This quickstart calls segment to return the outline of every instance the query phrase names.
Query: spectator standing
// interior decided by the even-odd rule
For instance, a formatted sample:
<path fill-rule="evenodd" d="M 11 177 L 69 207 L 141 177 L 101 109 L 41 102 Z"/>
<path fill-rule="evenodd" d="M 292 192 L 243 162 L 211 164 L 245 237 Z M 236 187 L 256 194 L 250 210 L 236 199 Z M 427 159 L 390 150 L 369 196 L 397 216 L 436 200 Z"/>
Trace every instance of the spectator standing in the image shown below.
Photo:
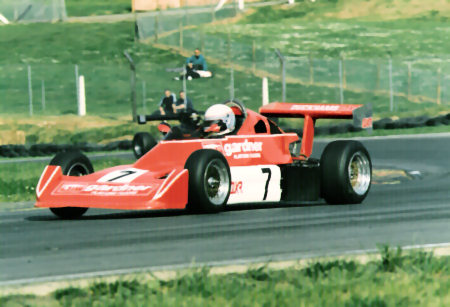
<path fill-rule="evenodd" d="M 175 104 L 175 109 L 176 113 L 178 111 L 191 113 L 195 111 L 194 110 L 192 102 L 189 98 L 187 98 L 184 91 L 180 91 L 179 93 L 179 97 Z"/>
<path fill-rule="evenodd" d="M 161 99 L 159 104 L 159 108 L 161 115 L 168 115 L 176 113 L 176 105 L 175 107 L 176 99 L 176 95 L 169 90 L 167 88 L 164 93 L 164 95 Z"/>

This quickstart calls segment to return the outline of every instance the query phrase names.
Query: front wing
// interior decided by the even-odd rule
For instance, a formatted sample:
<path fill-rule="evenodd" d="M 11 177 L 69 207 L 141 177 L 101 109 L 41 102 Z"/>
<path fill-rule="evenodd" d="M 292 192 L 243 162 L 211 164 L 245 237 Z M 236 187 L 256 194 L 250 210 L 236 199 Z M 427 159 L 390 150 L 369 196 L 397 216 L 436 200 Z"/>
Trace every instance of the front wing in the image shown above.
<path fill-rule="evenodd" d="M 188 171 L 184 169 L 175 169 L 167 175 L 163 176 L 146 170 L 141 170 L 126 166 L 116 167 L 81 177 L 63 176 L 60 166 L 49 165 L 45 169 L 36 188 L 37 201 L 35 207 L 86 207 L 131 210 L 154 209 L 182 209 L 186 207 L 188 192 Z"/>

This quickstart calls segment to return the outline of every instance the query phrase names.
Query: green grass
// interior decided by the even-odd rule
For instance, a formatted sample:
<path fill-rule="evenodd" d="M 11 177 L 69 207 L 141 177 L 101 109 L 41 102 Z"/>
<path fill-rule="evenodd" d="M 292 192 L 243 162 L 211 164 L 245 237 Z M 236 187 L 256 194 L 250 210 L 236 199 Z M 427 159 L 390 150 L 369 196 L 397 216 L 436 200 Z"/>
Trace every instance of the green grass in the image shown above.
<path fill-rule="evenodd" d="M 112 14 L 120 14 L 127 13 L 131 12 L 131 0 L 94 0 L 96 1 L 88 0 L 65 0 L 67 12 L 68 17 L 77 16 L 107 15 Z"/>
<path fill-rule="evenodd" d="M 177 92 L 182 88 L 181 82 L 171 81 L 175 73 L 166 72 L 166 68 L 180 67 L 185 59 L 175 52 L 161 50 L 148 45 L 135 43 L 133 22 L 98 24 L 41 24 L 0 26 L 0 44 L 13 47 L 0 49 L 0 97 L 5 97 L 0 106 L 0 114 L 7 117 L 11 114 L 28 115 L 27 65 L 32 65 L 34 113 L 40 115 L 76 114 L 75 63 L 79 68 L 79 72 L 86 77 L 87 113 L 112 118 L 130 115 L 130 70 L 122 52 L 128 50 L 137 64 L 137 92 L 138 112 L 143 114 L 144 104 L 143 82 L 146 87 L 145 102 L 147 113 L 155 110 L 165 87 Z M 308 86 L 309 72 L 307 66 L 296 69 L 288 69 L 288 74 L 295 75 L 303 84 L 288 84 L 288 101 L 299 102 L 339 102 L 339 89 L 325 86 L 319 83 L 338 84 L 337 63 L 329 63 L 320 59 L 336 55 L 343 51 L 367 59 L 383 55 L 388 45 L 395 47 L 391 50 L 394 55 L 423 57 L 448 55 L 449 42 L 441 40 L 448 28 L 441 15 L 411 20 L 376 21 L 342 20 L 325 21 L 316 16 L 339 9 L 332 2 L 316 3 L 309 8 L 314 14 L 299 14 L 301 10 L 307 9 L 309 1 L 286 10 L 277 7 L 261 8 L 238 24 L 210 26 L 206 30 L 222 40 L 229 30 L 235 39 L 246 44 L 253 39 L 258 40 L 258 46 L 267 47 L 279 46 L 284 53 L 301 54 L 314 53 L 316 63 L 315 84 Z M 394 115 L 389 112 L 389 98 L 387 93 L 376 92 L 376 70 L 362 76 L 356 72 L 368 65 L 363 62 L 346 62 L 348 86 L 361 83 L 368 88 L 365 92 L 346 90 L 344 94 L 346 103 L 373 103 L 376 116 L 383 117 Z M 188 93 L 197 109 L 202 110 L 229 97 L 229 71 L 222 65 L 210 65 L 215 74 L 211 80 L 195 80 L 187 84 Z M 258 109 L 261 99 L 261 79 L 248 72 L 235 71 L 235 95 L 252 109 Z M 406 116 L 423 112 L 436 113 L 448 108 L 448 95 L 445 90 L 448 82 L 443 84 L 443 106 L 437 106 L 431 102 L 411 103 L 406 97 L 395 96 L 395 115 Z M 427 95 L 433 98 L 436 94 L 436 72 L 432 71 L 421 79 L 413 80 L 413 95 L 422 93 L 423 79 L 427 82 Z M 270 79 L 270 97 L 272 101 L 281 99 L 281 87 L 279 82 Z M 405 91 L 405 66 L 396 71 L 396 91 Z M 107 2 L 95 1 L 67 1 L 68 7 L 101 6 Z M 42 108 L 41 88 L 44 80 L 46 91 L 46 110 Z M 196 40 L 184 40 L 190 50 L 201 43 L 198 36 Z M 383 66 L 381 88 L 386 89 L 386 63 L 382 62 Z M 275 66 L 270 69 L 271 74 L 279 74 L 277 60 L 272 58 Z M 220 57 L 218 53 L 205 49 L 206 55 Z M 116 1 L 110 7 L 123 2 Z M 317 9 L 322 4 L 327 8 Z M 219 54 L 225 54 L 223 47 Z M 336 47 L 337 42 L 344 47 Z"/>
<path fill-rule="evenodd" d="M 47 164 L 44 162 L 29 162 L 25 163 L 0 164 L 0 174 L 12 174 L 12 177 L 4 177 L 0 178 L 0 202 L 7 202 L 30 201 L 35 200 L 35 189 L 41 174 Z M 98 171 L 110 167 L 123 164 L 130 164 L 134 162 L 134 159 L 112 158 L 104 158 L 106 159 L 92 160 L 94 170 Z"/>
<path fill-rule="evenodd" d="M 286 54 L 304 56 L 312 55 L 319 58 L 333 58 L 340 57 L 343 53 L 346 57 L 355 58 L 386 58 L 389 52 L 396 58 L 427 58 L 431 56 L 448 59 L 448 50 L 450 46 L 450 42 L 441 39 L 448 31 L 448 21 L 424 20 L 399 20 L 378 22 L 370 21 L 343 20 L 327 21 L 306 21 L 302 19 L 284 19 L 277 22 L 273 22 L 261 24 L 241 23 L 235 25 L 208 27 L 208 32 L 225 36 L 229 31 L 234 40 L 245 42 L 257 41 L 258 46 L 272 48 L 279 48 Z"/>
<path fill-rule="evenodd" d="M 70 287 L 58 290 L 47 296 L 27 296 L 15 295 L 0 297 L 0 303 L 6 307 L 20 305 L 47 306 L 399 306 L 448 306 L 450 302 L 450 256 L 435 257 L 429 252 L 417 251 L 402 253 L 401 249 L 394 250 L 383 246 L 381 250 L 381 259 L 362 264 L 353 260 L 314 260 L 302 268 L 291 268 L 279 270 L 271 269 L 266 266 L 258 267 L 249 267 L 245 273 L 230 273 L 222 275 L 212 275 L 207 267 L 192 270 L 179 274 L 175 279 L 167 280 L 120 280 L 113 282 L 96 282 L 85 288 Z"/>

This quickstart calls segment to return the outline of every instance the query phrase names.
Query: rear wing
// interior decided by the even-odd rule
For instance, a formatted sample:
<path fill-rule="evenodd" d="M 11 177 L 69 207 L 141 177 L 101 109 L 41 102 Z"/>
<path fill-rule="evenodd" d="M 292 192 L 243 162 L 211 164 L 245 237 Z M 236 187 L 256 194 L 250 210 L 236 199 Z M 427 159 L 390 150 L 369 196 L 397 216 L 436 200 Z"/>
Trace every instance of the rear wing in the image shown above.
<path fill-rule="evenodd" d="M 260 114 L 269 117 L 310 117 L 315 120 L 320 118 L 343 119 L 353 119 L 355 126 L 365 129 L 372 129 L 372 109 L 370 104 L 365 105 L 359 104 L 355 105 L 345 104 L 317 104 L 295 103 L 286 103 L 274 102 L 260 108 Z"/>
<path fill-rule="evenodd" d="M 364 105 L 360 104 L 356 105 L 344 104 L 318 104 L 296 103 L 286 103 L 274 102 L 260 108 L 260 114 L 269 117 L 281 117 L 286 118 L 291 117 L 300 117 L 305 118 L 304 123 L 301 151 L 301 156 L 308 158 L 312 152 L 315 120 L 320 118 L 339 119 L 353 119 L 354 126 L 372 131 L 372 109 L 370 104 Z"/>

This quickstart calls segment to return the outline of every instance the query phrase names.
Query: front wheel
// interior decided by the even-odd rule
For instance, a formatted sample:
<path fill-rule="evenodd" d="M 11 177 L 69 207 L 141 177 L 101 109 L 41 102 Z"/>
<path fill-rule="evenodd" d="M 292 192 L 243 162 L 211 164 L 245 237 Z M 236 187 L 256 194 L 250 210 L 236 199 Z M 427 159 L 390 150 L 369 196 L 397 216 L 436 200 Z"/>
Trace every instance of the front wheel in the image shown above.
<path fill-rule="evenodd" d="M 87 175 L 93 173 L 93 167 L 89 159 L 83 154 L 79 151 L 75 150 L 71 151 L 59 153 L 51 160 L 50 165 L 56 165 L 60 166 L 64 175 L 71 176 L 82 176 Z M 65 219 L 73 219 L 81 217 L 89 208 L 75 207 L 59 207 L 57 208 L 50 208 L 50 211 L 60 218 Z"/>
<path fill-rule="evenodd" d="M 203 212 L 219 212 L 223 209 L 230 195 L 231 177 L 229 166 L 224 156 L 219 151 L 208 149 L 201 149 L 192 153 L 186 161 L 185 166 L 189 173 L 188 205 L 187 208 L 191 210 Z"/>
<path fill-rule="evenodd" d="M 327 145 L 321 157 L 321 190 L 322 196 L 328 203 L 335 204 L 342 203 L 355 204 L 360 203 L 364 200 L 368 193 L 371 185 L 372 171 L 372 164 L 369 154 L 364 146 L 360 142 L 354 141 L 335 141 Z"/>

